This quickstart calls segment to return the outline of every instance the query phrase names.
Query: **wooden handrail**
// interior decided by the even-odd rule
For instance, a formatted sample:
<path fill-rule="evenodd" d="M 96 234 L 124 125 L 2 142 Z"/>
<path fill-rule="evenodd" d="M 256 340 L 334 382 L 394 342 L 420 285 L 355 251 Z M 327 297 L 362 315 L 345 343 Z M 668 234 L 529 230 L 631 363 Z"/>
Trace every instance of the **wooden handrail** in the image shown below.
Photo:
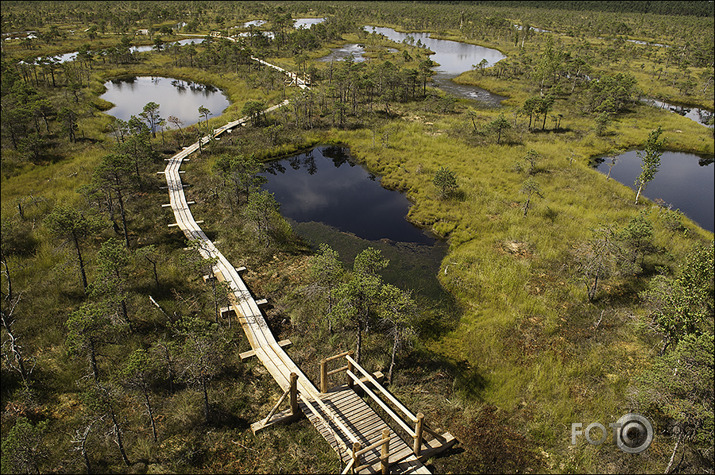
<path fill-rule="evenodd" d="M 346 466 L 341 473 L 343 475 L 348 474 L 351 470 L 354 464 L 354 459 L 351 459 L 349 463 Z"/>
<path fill-rule="evenodd" d="M 325 362 L 328 362 L 345 356 L 350 354 L 352 351 L 353 350 L 350 350 L 343 352 L 330 357 L 324 359 Z"/>
<path fill-rule="evenodd" d="M 386 443 L 388 443 L 389 439 L 381 439 L 371 445 L 360 450 L 356 455 L 362 455 L 367 452 L 372 450 L 385 444 Z"/>
<path fill-rule="evenodd" d="M 381 393 L 405 414 L 410 421 L 414 423 L 417 422 L 417 417 L 413 414 L 392 395 L 387 391 L 365 370 L 352 358 L 350 356 L 346 356 L 346 360 L 347 358 L 373 385 L 379 389 Z"/>
<path fill-rule="evenodd" d="M 421 453 L 423 437 L 424 416 L 422 413 L 418 413 L 416 422 L 415 427 L 415 432 L 413 436 L 413 451 L 416 456 L 419 456 Z"/>
<path fill-rule="evenodd" d="M 382 446 L 380 459 L 381 465 L 381 475 L 389 475 L 389 470 L 390 464 L 389 460 L 390 456 L 390 431 L 389 427 L 382 430 L 382 438 L 386 443 Z"/>
<path fill-rule="evenodd" d="M 382 409 L 386 411 L 392 418 L 402 426 L 406 431 L 409 435 L 414 437 L 415 433 L 413 429 L 410 427 L 388 406 L 352 372 L 348 370 L 347 373 L 356 383 L 380 405 Z"/>
<path fill-rule="evenodd" d="M 356 455 L 360 455 L 367 451 L 381 446 L 380 462 L 381 468 L 381 473 L 385 475 L 389 474 L 389 468 L 390 464 L 389 459 L 391 455 L 395 455 L 401 451 L 399 450 L 395 450 L 391 453 L 389 449 L 390 441 L 390 428 L 384 428 L 382 432 L 382 439 L 369 447 L 361 450 Z M 359 466 L 354 469 L 355 474 L 359 471 L 372 466 L 372 464 L 365 464 Z"/>
<path fill-rule="evenodd" d="M 357 442 L 353 443 L 352 453 L 353 467 L 352 473 L 357 473 L 357 468 L 355 467 L 359 462 L 359 453 L 361 445 L 358 441 Z"/>
<path fill-rule="evenodd" d="M 327 372 L 327 375 L 330 376 L 337 373 L 348 370 L 348 365 L 345 365 L 345 366 L 338 368 L 334 370 L 330 371 Z"/>
<path fill-rule="evenodd" d="M 325 394 L 328 390 L 328 378 L 332 375 L 340 372 L 346 369 L 350 369 L 350 365 L 349 365 L 330 371 L 327 370 L 328 362 L 347 356 L 351 355 L 353 352 L 349 350 L 327 358 L 321 359 L 320 364 L 320 392 Z"/>

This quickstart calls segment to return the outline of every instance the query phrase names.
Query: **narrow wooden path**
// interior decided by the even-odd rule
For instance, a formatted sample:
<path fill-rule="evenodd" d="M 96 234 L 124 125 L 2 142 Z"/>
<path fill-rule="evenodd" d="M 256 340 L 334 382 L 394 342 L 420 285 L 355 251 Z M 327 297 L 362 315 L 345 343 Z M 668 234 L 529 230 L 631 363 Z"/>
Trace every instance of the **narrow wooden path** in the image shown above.
<path fill-rule="evenodd" d="M 189 207 L 193 202 L 187 201 L 179 169 L 183 162 L 201 147 L 198 141 L 170 158 L 164 172 L 169 194 L 169 203 L 176 221 L 170 227 L 179 227 L 187 239 L 196 242 L 200 253 L 205 259 L 217 259 L 213 271 L 215 279 L 227 282 L 231 289 L 229 300 L 251 346 L 253 355 L 257 357 L 275 380 L 283 392 L 282 401 L 291 390 L 291 378 L 297 378 L 293 386 L 297 396 L 299 407 L 339 455 L 350 469 L 356 444 L 366 448 L 379 443 L 383 438 L 382 429 L 389 428 L 390 466 L 391 473 L 430 473 L 401 437 L 347 385 L 332 391 L 321 393 L 305 375 L 275 339 L 256 301 L 236 269 L 216 247 L 198 225 L 204 221 L 196 221 Z M 380 456 L 380 446 L 362 453 L 359 460 L 360 473 L 375 473 L 381 471 Z M 229 123 L 213 131 L 214 138 L 246 122 L 246 117 Z M 297 76 L 261 60 L 255 60 L 284 72 L 293 79 L 293 83 L 303 88 L 307 87 Z M 267 427 L 277 406 L 262 423 L 261 427 Z M 275 415 L 277 419 L 289 419 L 287 411 Z M 266 110 L 271 111 L 288 104 L 287 100 Z M 207 136 L 200 139 L 203 145 L 212 139 Z M 429 442 L 425 442 L 429 450 Z"/>

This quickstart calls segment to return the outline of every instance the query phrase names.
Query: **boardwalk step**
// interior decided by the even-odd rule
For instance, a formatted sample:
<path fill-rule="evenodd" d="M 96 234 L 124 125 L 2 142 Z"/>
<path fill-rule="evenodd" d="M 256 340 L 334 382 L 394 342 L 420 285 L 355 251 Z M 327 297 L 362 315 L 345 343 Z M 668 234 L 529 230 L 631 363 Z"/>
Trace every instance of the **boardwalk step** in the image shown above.
<path fill-rule="evenodd" d="M 429 440 L 423 440 L 423 448 L 419 457 L 420 460 L 424 462 L 431 457 L 452 447 L 458 441 L 453 435 L 448 432 L 441 434 L 442 440 L 436 438 Z"/>
<path fill-rule="evenodd" d="M 254 433 L 277 424 L 294 420 L 298 415 L 296 409 L 277 411 L 288 402 L 298 406 L 340 456 L 344 464 L 351 460 L 349 447 L 356 438 L 363 447 L 373 446 L 381 440 L 382 430 L 389 426 L 361 397 L 359 393 L 348 387 L 345 374 L 333 380 L 337 384 L 342 379 L 343 386 L 321 395 L 301 370 L 281 348 L 289 345 L 291 340 L 283 340 L 276 343 L 262 312 L 252 304 L 265 305 L 268 300 L 262 299 L 242 307 L 240 303 L 252 296 L 242 279 L 232 272 L 228 278 L 233 290 L 228 296 L 232 306 L 222 308 L 221 312 L 234 311 L 237 316 L 230 316 L 238 321 L 243 329 L 252 349 L 240 354 L 241 360 L 255 355 L 285 393 L 273 407 L 266 418 L 250 425 Z M 198 235 L 205 242 L 212 244 L 196 225 L 204 222 L 194 220 L 188 205 L 196 202 L 186 202 L 185 191 L 191 184 L 184 184 L 174 173 L 185 174 L 178 166 L 184 161 L 188 163 L 187 155 L 204 151 L 201 146 L 210 142 L 212 137 L 199 137 L 198 142 L 186 147 L 167 161 L 168 167 L 162 174 L 167 178 L 167 185 L 159 188 L 169 191 L 177 221 L 168 226 L 173 227 L 180 226 L 187 234 Z M 412 446 L 390 429 L 390 450 L 400 454 L 399 459 L 390 457 L 391 473 L 430 473 L 412 452 Z M 440 452 L 454 443 L 454 437 L 446 433 L 435 440 L 426 441 L 422 446 L 422 457 Z M 365 466 L 361 473 L 379 473 L 380 449 L 369 449 L 360 458 L 358 465 Z M 242 118 L 214 131 L 216 136 L 223 132 L 231 133 L 231 128 L 247 124 L 247 118 Z M 223 281 L 223 274 L 214 266 L 215 275 L 205 276 L 205 280 L 214 278 Z M 305 88 L 303 81 L 294 74 L 290 74 L 294 84 Z M 286 100 L 280 104 L 267 108 L 266 113 L 290 103 Z M 284 73 L 283 69 L 254 58 L 261 63 Z M 292 386 L 292 402 L 284 399 Z M 374 373 L 374 378 L 380 381 L 385 377 L 380 373 Z M 246 267 L 235 267 L 237 273 L 246 272 Z M 366 385 L 368 378 L 360 378 Z M 300 381 L 296 380 L 293 375 L 300 376 Z"/>
<path fill-rule="evenodd" d="M 239 355 L 242 360 L 256 355 L 254 350 L 250 350 L 245 352 L 239 354 Z M 292 343 L 289 339 L 285 339 L 278 342 L 279 347 L 285 347 L 291 345 Z"/>

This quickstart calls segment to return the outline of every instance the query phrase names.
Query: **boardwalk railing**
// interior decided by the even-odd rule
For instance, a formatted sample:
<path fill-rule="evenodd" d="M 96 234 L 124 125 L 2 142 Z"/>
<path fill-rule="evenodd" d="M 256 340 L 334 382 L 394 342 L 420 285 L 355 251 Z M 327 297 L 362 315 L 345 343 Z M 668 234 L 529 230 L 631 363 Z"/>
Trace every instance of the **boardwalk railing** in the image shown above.
<path fill-rule="evenodd" d="M 376 379 L 354 360 L 352 351 L 347 351 L 321 360 L 321 380 L 320 384 L 322 394 L 328 391 L 328 380 L 330 376 L 344 371 L 348 377 L 348 387 L 356 384 L 386 413 L 413 439 L 412 450 L 415 456 L 421 457 L 425 432 L 431 434 L 440 444 L 451 445 L 454 439 L 439 434 L 428 427 L 424 421 L 423 413 L 414 414 L 379 383 Z M 328 362 L 345 358 L 347 364 L 336 369 L 328 371 Z M 353 450 L 353 454 L 360 454 L 374 448 L 384 442 L 380 442 L 370 448 Z M 370 384 L 378 391 L 376 392 L 366 384 Z M 435 451 L 431 446 L 429 451 Z"/>
<path fill-rule="evenodd" d="M 355 473 L 368 469 L 372 474 L 379 466 L 382 473 L 388 473 L 389 469 L 412 473 L 430 473 L 420 461 L 427 454 L 446 449 L 449 442 L 422 452 L 423 456 L 419 456 L 423 430 L 427 430 L 421 414 L 414 416 L 379 384 L 376 377 L 367 373 L 352 357 L 351 351 L 321 361 L 321 389 L 316 388 L 282 348 L 284 342 L 277 342 L 266 322 L 256 301 L 239 275 L 242 268 L 234 268 L 198 225 L 203 222 L 194 219 L 185 195 L 179 168 L 189 155 L 200 150 L 201 146 L 244 124 L 248 118 L 242 118 L 215 129 L 172 157 L 163 173 L 166 177 L 170 203 L 162 207 L 171 207 L 176 221 L 169 227 L 179 227 L 188 240 L 195 242 L 195 249 L 206 259 L 216 260 L 212 270 L 215 278 L 228 283 L 231 290 L 229 294 L 230 306 L 246 334 L 252 350 L 243 354 L 241 358 L 257 357 L 282 389 L 282 394 L 264 419 L 250 426 L 255 431 L 297 417 L 299 407 L 337 452 L 343 462 L 347 464 L 343 473 Z M 414 450 L 406 445 L 403 439 L 390 429 L 380 417 L 351 389 L 328 393 L 328 377 L 343 371 L 347 374 L 346 386 L 353 388 L 355 382 L 368 394 L 415 439 Z M 406 416 L 408 424 L 370 389 L 366 385 L 371 384 Z M 307 87 L 304 81 L 295 74 L 255 58 L 258 61 L 285 73 L 301 88 Z M 346 365 L 331 371 L 327 369 L 328 362 L 339 361 L 344 356 Z M 291 402 L 288 410 L 279 411 L 279 407 L 287 400 Z M 288 104 L 288 100 L 267 109 L 271 111 Z M 409 424 L 415 424 L 414 431 Z"/>
<path fill-rule="evenodd" d="M 363 449 L 360 449 L 360 443 L 354 445 L 352 453 L 352 461 L 344 468 L 343 474 L 350 472 L 354 474 L 362 470 L 371 466 L 371 464 L 359 465 L 360 457 L 366 453 L 379 447 L 381 448 L 380 465 L 381 463 L 381 473 L 385 475 L 389 474 L 390 463 L 389 461 L 390 455 L 397 453 L 390 454 L 389 448 L 390 438 L 390 429 L 386 426 L 382 431 L 382 439 Z"/>

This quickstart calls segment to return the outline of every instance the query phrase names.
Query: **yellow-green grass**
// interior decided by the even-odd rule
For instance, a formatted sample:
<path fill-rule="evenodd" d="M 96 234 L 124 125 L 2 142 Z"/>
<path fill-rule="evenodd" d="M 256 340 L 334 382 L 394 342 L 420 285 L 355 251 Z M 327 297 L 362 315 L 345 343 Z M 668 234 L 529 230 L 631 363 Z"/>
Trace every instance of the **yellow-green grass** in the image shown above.
<path fill-rule="evenodd" d="M 2 179 L 2 208 L 4 216 L 17 212 L 17 200 L 30 195 L 40 198 L 44 197 L 54 202 L 78 202 L 82 197 L 74 191 L 81 185 L 89 182 L 92 171 L 103 155 L 110 152 L 115 140 L 109 136 L 111 116 L 99 111 L 111 108 L 111 104 L 98 98 L 105 90 L 103 83 L 112 78 L 133 75 L 167 76 L 216 86 L 226 93 L 231 103 L 224 113 L 209 120 L 210 127 L 217 127 L 242 116 L 241 109 L 247 100 L 262 100 L 269 106 L 282 100 L 282 90 L 271 91 L 267 94 L 261 89 L 250 88 L 243 79 L 232 73 L 219 74 L 190 68 L 179 68 L 168 65 L 169 59 L 154 55 L 153 64 L 143 64 L 96 70 L 88 90 L 90 97 L 83 99 L 94 104 L 96 110 L 90 115 L 81 116 L 78 123 L 79 127 L 78 135 L 97 142 L 93 144 L 89 143 L 63 144 L 62 158 L 57 162 L 36 164 L 26 161 L 14 160 L 12 177 Z M 10 159 L 16 154 L 9 150 L 3 150 L 4 159 Z"/>
<path fill-rule="evenodd" d="M 389 146 L 374 145 L 371 130 L 333 131 L 327 136 L 350 145 L 351 154 L 380 176 L 385 186 L 404 190 L 414 204 L 408 213 L 411 221 L 449 238 L 450 248 L 439 273 L 440 280 L 459 300 L 464 309 L 458 328 L 427 344 L 428 348 L 456 362 L 465 362 L 487 383 L 476 397 L 510 411 L 523 405 L 536 408 L 529 430 L 545 442 L 566 434 L 567 423 L 584 419 L 601 420 L 624 413 L 626 388 L 651 351 L 650 343 L 622 313 L 639 314 L 638 307 L 631 296 L 628 310 L 621 311 L 617 296 L 627 280 L 614 279 L 601 285 L 602 302 L 588 305 L 584 286 L 572 269 L 574 248 L 590 239 L 593 229 L 605 224 L 622 226 L 644 209 L 655 228 L 655 244 L 682 258 L 695 243 L 711 240 L 713 235 L 684 218 L 686 231 L 673 233 L 663 225 L 659 210 L 647 201 L 636 207 L 632 190 L 588 167 L 587 159 L 605 153 L 611 147 L 634 148 L 643 143 L 650 129 L 663 124 L 669 147 L 712 155 L 711 131 L 685 118 L 640 106 L 614 124 L 615 135 L 601 138 L 590 132 L 564 142 L 557 134 L 514 132 L 520 144 L 472 146 L 451 132 L 468 118 L 448 117 L 431 125 L 415 119 L 383 128 L 390 131 Z M 527 217 L 523 217 L 520 188 L 527 175 L 514 169 L 514 163 L 532 147 L 543 156 L 534 178 L 542 188 L 543 199 L 536 199 Z M 455 171 L 464 199 L 440 200 L 431 179 L 441 165 Z M 573 336 L 590 328 L 603 308 L 609 320 L 609 329 L 591 339 Z M 529 332 L 533 333 L 534 351 L 519 350 Z M 523 255 L 509 253 L 508 243 L 519 243 L 526 250 Z M 589 118 L 573 117 L 573 126 L 589 128 Z M 575 152 L 576 160 L 569 162 L 570 153 Z M 499 112 L 486 111 L 485 115 L 494 116 Z"/>
<path fill-rule="evenodd" d="M 611 147 L 638 148 L 652 128 L 663 124 L 669 147 L 712 155 L 711 132 L 687 119 L 641 105 L 609 126 L 613 134 L 600 137 L 591 132 L 592 120 L 557 104 L 554 112 L 565 112 L 563 125 L 573 130 L 564 134 L 511 131 L 506 143 L 498 146 L 490 137 L 480 146 L 470 145 L 471 123 L 463 112 L 447 116 L 388 121 L 377 133 L 389 132 L 389 146 L 374 145 L 372 130 L 318 132 L 307 134 L 306 144 L 325 140 L 348 143 L 353 155 L 382 177 L 386 186 L 404 190 L 414 203 L 408 218 L 450 239 L 450 251 L 440 270 L 440 280 L 463 304 L 462 320 L 455 330 L 425 345 L 455 362 L 465 361 L 487 384 L 475 397 L 512 411 L 519 406 L 535 410 L 528 429 L 545 443 L 559 441 L 569 422 L 599 420 L 622 413 L 629 376 L 642 366 L 642 357 L 652 350 L 623 316 L 608 315 L 612 326 L 600 336 L 574 341 L 568 325 L 584 326 L 582 321 L 598 313 L 601 307 L 586 304 L 584 288 L 562 264 L 568 264 L 573 247 L 589 238 L 591 229 L 605 222 L 621 226 L 649 204 L 634 206 L 632 190 L 587 167 L 588 158 L 606 153 Z M 22 176 L 3 181 L 3 214 L 15 206 L 4 198 L 22 196 L 33 182 L 48 196 L 70 199 L 82 177 L 86 180 L 103 147 L 96 148 L 42 169 L 28 165 Z M 250 98 L 232 78 L 184 68 L 168 68 L 166 57 L 160 65 L 132 67 L 128 73 L 166 75 L 234 89 L 228 96 Z M 541 185 L 544 199 L 536 199 L 527 217 L 522 217 L 523 196 L 519 191 L 526 174 L 514 170 L 514 164 L 532 147 L 544 157 L 535 178 Z M 711 235 L 686 220 L 687 233 L 671 233 L 660 223 L 656 209 L 649 214 L 656 228 L 656 244 L 681 257 L 695 242 L 713 239 Z M 441 165 L 456 171 L 464 200 L 439 200 L 431 178 Z M 510 118 L 510 109 L 480 112 L 484 123 L 503 113 Z M 524 243 L 524 255 L 509 253 L 507 243 Z M 602 285 L 602 295 L 617 289 L 618 280 Z M 43 247 L 41 261 L 50 266 L 53 254 Z M 223 123 L 236 117 L 226 114 L 211 123 Z M 427 115 L 399 105 L 411 116 Z M 126 71 L 110 70 L 100 80 Z M 91 164 L 79 174 L 79 162 Z M 587 466 L 591 453 L 580 455 Z M 528 336 L 533 340 L 534 348 L 528 347 Z M 574 347 L 583 351 L 573 355 Z"/>

